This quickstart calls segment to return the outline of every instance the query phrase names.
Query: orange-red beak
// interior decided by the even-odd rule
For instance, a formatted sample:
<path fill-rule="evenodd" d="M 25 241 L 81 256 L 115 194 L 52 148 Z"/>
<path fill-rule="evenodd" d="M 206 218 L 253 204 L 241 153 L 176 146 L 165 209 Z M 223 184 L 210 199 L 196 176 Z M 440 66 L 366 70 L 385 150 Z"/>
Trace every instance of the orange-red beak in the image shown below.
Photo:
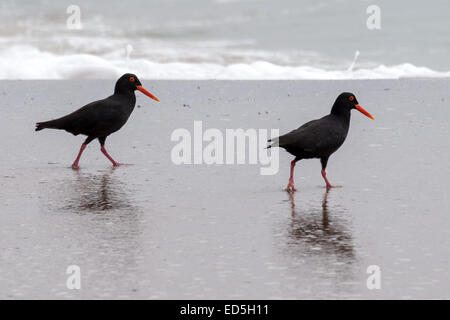
<path fill-rule="evenodd" d="M 136 86 L 137 89 L 149 97 L 159 102 L 159 99 L 145 89 L 144 87 L 140 86 Z"/>
<path fill-rule="evenodd" d="M 358 104 L 354 106 L 356 107 L 355 108 L 363 114 L 372 119 L 373 120 L 374 120 L 373 116 L 364 109 Z"/>

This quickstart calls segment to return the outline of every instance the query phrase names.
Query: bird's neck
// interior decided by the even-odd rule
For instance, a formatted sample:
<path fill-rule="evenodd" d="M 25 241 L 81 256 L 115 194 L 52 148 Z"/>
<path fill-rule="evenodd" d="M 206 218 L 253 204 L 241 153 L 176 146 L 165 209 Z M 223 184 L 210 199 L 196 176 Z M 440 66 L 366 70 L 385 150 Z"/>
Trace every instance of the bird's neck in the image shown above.
<path fill-rule="evenodd" d="M 351 112 L 346 108 L 344 108 L 334 105 L 332 109 L 330 114 L 335 116 L 341 120 L 346 126 L 349 126 L 350 122 Z"/>
<path fill-rule="evenodd" d="M 114 94 L 121 103 L 122 108 L 125 108 L 130 115 L 132 111 L 133 111 L 136 103 L 136 97 L 134 91 L 127 91 L 115 90 Z"/>
<path fill-rule="evenodd" d="M 126 97 L 130 99 L 131 100 L 136 100 L 135 92 L 131 90 L 123 90 L 116 88 L 114 92 L 114 95 L 117 95 L 122 97 Z"/>

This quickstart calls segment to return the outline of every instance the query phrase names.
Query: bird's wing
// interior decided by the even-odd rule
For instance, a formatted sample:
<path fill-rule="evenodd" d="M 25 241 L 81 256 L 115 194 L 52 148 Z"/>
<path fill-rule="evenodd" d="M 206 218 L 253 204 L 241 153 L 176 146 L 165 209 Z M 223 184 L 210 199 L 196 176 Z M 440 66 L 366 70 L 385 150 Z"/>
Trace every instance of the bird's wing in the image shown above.
<path fill-rule="evenodd" d="M 114 119 L 117 115 L 116 108 L 113 107 L 114 103 L 114 100 L 107 98 L 106 99 L 95 101 L 84 106 L 68 115 L 53 121 L 58 122 L 58 127 L 74 134 L 85 133 L 94 130 L 98 126 L 103 126 L 114 121 Z"/>
<path fill-rule="evenodd" d="M 313 120 L 304 124 L 298 128 L 286 134 L 279 137 L 278 140 L 279 146 L 282 147 L 288 146 L 292 144 L 297 143 L 302 132 L 304 132 L 306 128 L 313 126 L 314 126 L 314 123 L 318 120 Z"/>
<path fill-rule="evenodd" d="M 285 147 L 292 143 L 293 143 L 297 140 L 296 135 L 297 137 L 298 132 L 306 128 L 318 120 L 313 120 L 304 124 L 300 127 L 284 135 L 274 138 L 270 139 L 267 141 L 273 143 L 267 147 L 270 148 L 275 146 L 283 147 Z"/>
<path fill-rule="evenodd" d="M 305 152 L 315 152 L 326 149 L 333 149 L 341 144 L 341 138 L 342 132 L 331 119 L 324 117 L 317 120 L 313 120 L 290 132 L 284 135 L 279 137 L 279 146 L 288 149 L 294 149 L 301 150 Z"/>

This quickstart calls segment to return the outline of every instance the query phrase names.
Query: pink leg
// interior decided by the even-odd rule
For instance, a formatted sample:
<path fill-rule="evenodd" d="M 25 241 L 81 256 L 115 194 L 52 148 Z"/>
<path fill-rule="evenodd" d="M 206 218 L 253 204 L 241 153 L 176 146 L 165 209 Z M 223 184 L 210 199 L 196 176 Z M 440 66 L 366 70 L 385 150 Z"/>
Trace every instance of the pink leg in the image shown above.
<path fill-rule="evenodd" d="M 290 174 L 289 182 L 287 186 L 286 191 L 291 192 L 297 191 L 294 186 L 294 179 L 293 177 L 294 173 L 294 169 L 296 162 L 296 160 L 292 160 L 294 161 L 291 161 L 291 165 Z"/>
<path fill-rule="evenodd" d="M 323 169 L 322 168 L 321 173 L 326 183 L 326 185 L 327 189 L 332 188 L 333 188 L 333 187 L 328 180 L 326 175 L 326 171 Z"/>
<path fill-rule="evenodd" d="M 112 162 L 113 166 L 120 166 L 121 164 L 115 161 L 107 152 L 103 144 L 101 147 L 101 149 L 102 153 Z"/>
<path fill-rule="evenodd" d="M 72 165 L 72 168 L 75 169 L 79 169 L 79 161 L 83 152 L 87 145 L 84 143 L 83 143 L 77 156 L 77 157 Z"/>

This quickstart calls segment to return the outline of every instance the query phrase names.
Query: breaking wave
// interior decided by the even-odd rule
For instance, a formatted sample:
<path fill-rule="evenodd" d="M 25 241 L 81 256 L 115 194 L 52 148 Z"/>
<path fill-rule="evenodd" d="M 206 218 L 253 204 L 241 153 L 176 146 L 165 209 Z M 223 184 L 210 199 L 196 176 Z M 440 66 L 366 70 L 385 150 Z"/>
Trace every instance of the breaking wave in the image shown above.
<path fill-rule="evenodd" d="M 29 45 L 0 48 L 0 79 L 63 79 L 86 78 L 113 79 L 127 72 L 132 72 L 144 79 L 216 79 L 239 80 L 279 80 L 314 79 L 320 80 L 329 79 L 389 79 L 412 78 L 437 78 L 450 77 L 450 72 L 435 71 L 429 68 L 406 63 L 388 66 L 384 65 L 362 68 L 355 67 L 351 70 L 343 68 L 331 67 L 315 67 L 307 64 L 299 65 L 282 65 L 268 59 L 264 59 L 263 55 L 256 55 L 244 62 L 232 63 L 222 63 L 207 61 L 173 61 L 163 62 L 141 56 L 134 58 L 126 59 L 117 55 L 77 54 L 71 53 L 58 54 L 50 51 L 43 51 Z"/>

